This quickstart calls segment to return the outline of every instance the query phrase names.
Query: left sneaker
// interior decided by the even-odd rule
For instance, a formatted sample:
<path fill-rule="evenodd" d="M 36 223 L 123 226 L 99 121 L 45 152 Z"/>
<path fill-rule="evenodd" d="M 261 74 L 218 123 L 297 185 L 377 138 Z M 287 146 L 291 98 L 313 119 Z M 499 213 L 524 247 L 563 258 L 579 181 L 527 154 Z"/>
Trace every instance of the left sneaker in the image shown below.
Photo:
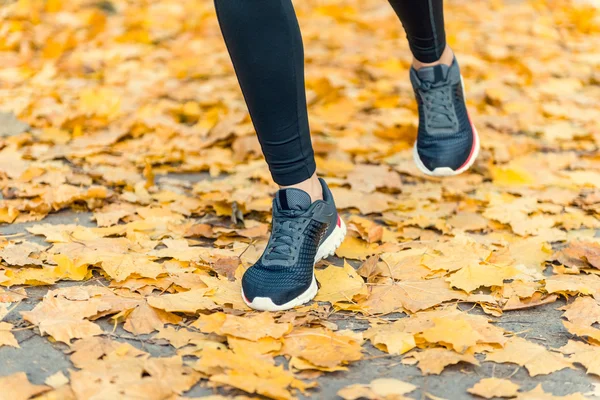
<path fill-rule="evenodd" d="M 414 147 L 413 154 L 416 165 L 423 173 L 433 176 L 451 176 L 460 174 L 470 168 L 478 156 L 480 143 L 477 131 L 470 120 L 466 106 L 462 79 L 457 61 L 454 59 L 452 65 L 448 66 L 443 64 L 431 67 L 425 67 L 418 70 L 411 68 L 410 77 L 418 104 L 419 116 L 419 126 L 417 140 Z"/>
<path fill-rule="evenodd" d="M 324 199 L 312 202 L 309 194 L 301 190 L 293 188 L 282 189 L 278 191 L 273 202 L 273 215 L 271 236 L 263 254 L 258 261 L 245 272 L 242 279 L 242 298 L 251 309 L 266 311 L 282 311 L 307 303 L 317 295 L 318 286 L 314 272 L 314 265 L 322 259 L 334 254 L 344 239 L 347 229 L 338 214 L 332 194 L 324 180 L 319 178 Z"/>

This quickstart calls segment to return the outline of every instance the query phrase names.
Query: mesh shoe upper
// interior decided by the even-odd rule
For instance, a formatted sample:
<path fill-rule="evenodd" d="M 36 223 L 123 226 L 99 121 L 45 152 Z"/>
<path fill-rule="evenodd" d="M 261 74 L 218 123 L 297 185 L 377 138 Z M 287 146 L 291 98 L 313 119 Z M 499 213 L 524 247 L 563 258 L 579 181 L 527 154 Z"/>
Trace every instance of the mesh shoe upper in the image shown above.
<path fill-rule="evenodd" d="M 439 167 L 448 167 L 454 170 L 459 169 L 468 159 L 472 151 L 474 138 L 473 131 L 466 107 L 458 63 L 455 59 L 451 66 L 443 65 L 422 68 L 418 70 L 411 69 L 410 75 L 419 109 L 419 126 L 417 142 L 417 149 L 419 157 L 425 166 L 431 171 Z"/>
<path fill-rule="evenodd" d="M 255 297 L 268 297 L 277 305 L 282 305 L 297 297 L 308 289 L 312 282 L 314 263 L 319 245 L 323 242 L 334 229 L 337 218 L 337 213 L 330 191 L 322 180 L 324 200 L 311 203 L 309 194 L 297 189 L 285 189 L 278 191 L 273 202 L 273 217 L 271 237 L 263 254 L 256 264 L 247 270 L 242 279 L 242 285 L 245 297 L 251 302 Z"/>

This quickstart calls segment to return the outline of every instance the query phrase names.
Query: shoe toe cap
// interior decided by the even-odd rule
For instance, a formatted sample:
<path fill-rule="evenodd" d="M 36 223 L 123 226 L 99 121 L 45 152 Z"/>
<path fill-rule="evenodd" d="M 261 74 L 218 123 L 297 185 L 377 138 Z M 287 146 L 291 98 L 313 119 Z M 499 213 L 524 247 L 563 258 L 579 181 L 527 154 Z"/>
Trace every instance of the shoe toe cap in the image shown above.
<path fill-rule="evenodd" d="M 280 305 L 285 304 L 298 296 L 308 289 L 312 281 L 305 279 L 300 279 L 296 274 L 292 274 L 283 270 L 271 270 L 255 265 L 247 270 L 243 276 L 242 281 L 242 285 L 243 293 L 249 303 L 253 302 L 257 297 L 268 298 L 275 304 Z"/>

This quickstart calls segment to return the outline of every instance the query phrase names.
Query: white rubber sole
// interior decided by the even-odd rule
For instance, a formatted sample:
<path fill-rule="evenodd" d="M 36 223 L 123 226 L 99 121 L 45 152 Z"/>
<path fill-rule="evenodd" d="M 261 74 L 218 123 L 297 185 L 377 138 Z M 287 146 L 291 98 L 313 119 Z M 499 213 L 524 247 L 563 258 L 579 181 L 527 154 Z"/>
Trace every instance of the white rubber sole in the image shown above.
<path fill-rule="evenodd" d="M 474 163 L 478 157 L 480 149 L 480 142 L 478 133 L 474 125 L 470 122 L 474 137 L 473 138 L 473 147 L 467 161 L 460 167 L 456 171 L 448 167 L 440 167 L 436 168 L 432 171 L 426 167 L 420 158 L 417 148 L 417 142 L 415 142 L 413 149 L 413 155 L 414 161 L 418 169 L 423 173 L 430 176 L 444 177 L 455 176 L 461 174 L 470 168 Z M 464 82 L 461 75 L 461 83 L 463 90 L 463 98 L 466 99 L 464 88 Z"/>
<path fill-rule="evenodd" d="M 284 304 L 280 305 L 275 304 L 269 297 L 255 297 L 251 303 L 245 296 L 242 287 L 242 298 L 249 307 L 256 310 L 265 311 L 280 311 L 287 310 L 306 303 L 310 301 L 316 296 L 318 289 L 318 285 L 314 273 L 314 266 L 321 260 L 333 255 L 344 239 L 347 231 L 346 226 L 339 216 L 339 223 L 330 235 L 318 248 L 313 267 L 313 275 L 311 284 L 308 289 L 297 297 Z"/>

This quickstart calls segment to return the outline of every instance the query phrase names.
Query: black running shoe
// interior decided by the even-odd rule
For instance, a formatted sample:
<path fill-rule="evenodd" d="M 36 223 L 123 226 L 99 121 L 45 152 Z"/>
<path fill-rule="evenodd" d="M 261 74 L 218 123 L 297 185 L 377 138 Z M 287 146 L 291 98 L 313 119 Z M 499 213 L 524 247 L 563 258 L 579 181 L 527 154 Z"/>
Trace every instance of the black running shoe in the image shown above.
<path fill-rule="evenodd" d="M 479 153 L 479 140 L 477 132 L 470 120 L 466 106 L 462 79 L 457 61 L 455 58 L 451 66 L 439 65 L 432 67 L 425 67 L 418 70 L 411 68 L 410 75 L 418 105 L 419 115 L 419 123 L 418 136 L 413 153 L 416 165 L 424 174 L 436 176 L 451 176 L 460 174 L 472 166 Z"/>
<path fill-rule="evenodd" d="M 248 306 L 256 310 L 275 311 L 285 310 L 308 302 L 314 298 L 318 289 L 314 273 L 314 265 L 322 259 L 332 255 L 342 242 L 346 233 L 346 227 L 338 215 L 332 195 L 325 182 L 320 178 L 324 199 L 311 203 L 310 195 L 301 190 L 292 188 L 279 190 L 273 202 L 273 213 L 271 237 L 261 258 L 245 272 L 242 281 L 242 297 Z"/>

